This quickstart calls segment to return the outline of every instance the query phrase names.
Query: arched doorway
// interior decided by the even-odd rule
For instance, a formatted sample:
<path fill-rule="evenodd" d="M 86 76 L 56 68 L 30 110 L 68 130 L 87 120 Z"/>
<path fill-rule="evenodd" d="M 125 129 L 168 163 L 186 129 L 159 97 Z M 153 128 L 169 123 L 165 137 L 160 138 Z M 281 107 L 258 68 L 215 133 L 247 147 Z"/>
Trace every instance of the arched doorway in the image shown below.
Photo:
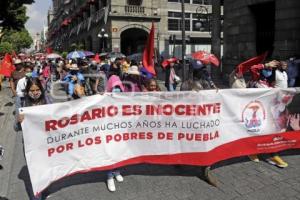
<path fill-rule="evenodd" d="M 148 32 L 142 29 L 138 28 L 131 28 L 126 30 L 121 33 L 121 53 L 125 54 L 126 56 L 129 55 L 136 53 L 142 53 L 144 48 L 144 46 L 148 36 Z"/>

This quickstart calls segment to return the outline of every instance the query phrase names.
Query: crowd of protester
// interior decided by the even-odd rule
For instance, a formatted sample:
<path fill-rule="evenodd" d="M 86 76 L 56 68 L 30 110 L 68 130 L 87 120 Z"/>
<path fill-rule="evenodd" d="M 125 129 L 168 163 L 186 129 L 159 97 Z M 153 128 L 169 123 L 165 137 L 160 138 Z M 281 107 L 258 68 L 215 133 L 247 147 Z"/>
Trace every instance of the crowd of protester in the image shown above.
<path fill-rule="evenodd" d="M 122 57 L 112 60 L 102 57 L 96 56 L 92 58 L 76 59 L 71 59 L 41 60 L 33 58 L 27 58 L 22 60 L 18 58 L 14 59 L 13 63 L 16 69 L 12 73 L 9 82 L 12 94 L 15 100 L 15 120 L 14 130 L 21 131 L 20 123 L 24 120 L 24 116 L 19 113 L 19 108 L 23 107 L 40 105 L 52 103 L 53 99 L 50 98 L 53 82 L 59 83 L 66 93 L 68 101 L 86 96 L 101 94 L 108 92 L 157 92 L 162 90 L 155 76 L 147 71 L 143 66 L 142 62 L 127 59 L 126 57 Z M 286 88 L 299 86 L 299 66 L 300 60 L 292 58 L 286 61 L 278 61 L 274 60 L 263 64 L 256 64 L 249 67 L 246 70 L 237 68 L 232 74 L 231 86 L 236 87 L 259 88 Z M 182 90 L 191 90 L 212 89 L 217 88 L 211 78 L 208 66 L 204 65 L 199 61 L 194 60 L 189 64 L 194 77 L 181 85 Z M 176 71 L 176 66 L 180 65 L 178 59 L 172 58 L 166 60 L 165 73 L 165 87 L 163 90 L 173 91 L 177 90 L 180 79 Z M 116 190 L 114 179 L 121 183 L 123 180 L 120 170 L 116 169 L 111 171 L 107 172 L 107 182 L 108 190 L 112 192 Z M 282 168 L 289 166 L 278 154 L 272 154 L 269 160 L 270 163 Z M 209 166 L 204 169 L 207 179 L 211 184 L 216 185 L 216 182 L 209 173 Z M 245 73 L 251 73 L 251 79 L 246 83 L 244 78 Z M 251 160 L 258 162 L 259 159 L 257 155 L 248 155 Z M 4 149 L 0 147 L 1 153 Z M 299 119 L 299 116 L 294 117 Z"/>

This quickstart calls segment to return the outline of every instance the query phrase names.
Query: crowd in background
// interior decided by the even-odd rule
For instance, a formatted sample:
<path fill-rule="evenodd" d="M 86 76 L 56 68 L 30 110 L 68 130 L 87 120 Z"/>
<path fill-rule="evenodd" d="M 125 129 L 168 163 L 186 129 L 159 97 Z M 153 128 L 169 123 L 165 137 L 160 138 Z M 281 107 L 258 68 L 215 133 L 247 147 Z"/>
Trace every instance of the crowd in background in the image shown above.
<path fill-rule="evenodd" d="M 15 58 L 13 62 L 15 69 L 7 79 L 9 82 L 12 94 L 15 100 L 15 112 L 16 120 L 14 128 L 17 132 L 21 130 L 20 124 L 25 117 L 19 113 L 19 108 L 23 107 L 40 105 L 52 103 L 53 99 L 50 94 L 54 82 L 59 84 L 66 93 L 67 100 L 77 99 L 86 96 L 101 94 L 108 92 L 156 92 L 161 90 L 162 85 L 159 85 L 156 77 L 145 69 L 141 61 L 130 60 L 125 57 L 110 59 L 96 55 L 94 58 L 74 59 L 62 59 L 42 60 L 31 57 L 23 59 Z M 229 82 L 231 87 L 236 88 L 277 88 L 299 87 L 299 71 L 300 59 L 292 58 L 286 61 L 268 61 L 263 64 L 255 64 L 239 66 L 231 74 Z M 192 60 L 189 65 L 193 74 L 192 79 L 188 80 L 181 85 L 181 90 L 190 90 L 213 89 L 217 88 L 211 77 L 209 66 L 205 65 L 200 61 Z M 164 67 L 165 75 L 164 90 L 175 91 L 180 81 L 181 81 L 176 69 L 181 66 L 177 58 L 166 59 Z M 107 186 L 110 191 L 116 191 L 114 178 L 119 182 L 124 181 L 119 169 L 108 172 Z M 283 168 L 289 166 L 276 153 L 269 159 L 273 164 Z M 256 155 L 250 155 L 250 159 L 256 162 L 260 161 Z M 245 81 L 245 74 L 250 74 L 249 81 Z M 0 79 L 3 80 L 3 75 Z"/>

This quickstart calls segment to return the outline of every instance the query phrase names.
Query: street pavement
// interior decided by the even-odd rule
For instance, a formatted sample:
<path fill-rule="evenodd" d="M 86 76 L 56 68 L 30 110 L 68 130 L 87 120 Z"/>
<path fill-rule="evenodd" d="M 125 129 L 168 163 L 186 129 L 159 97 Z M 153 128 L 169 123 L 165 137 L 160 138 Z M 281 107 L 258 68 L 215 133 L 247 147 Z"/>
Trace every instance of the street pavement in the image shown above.
<path fill-rule="evenodd" d="M 116 183 L 117 191 L 113 193 L 108 191 L 105 183 L 106 173 L 102 171 L 80 174 L 65 178 L 52 184 L 43 194 L 49 200 L 300 200 L 300 150 L 290 150 L 281 153 L 282 157 L 290 164 L 287 168 L 281 169 L 270 165 L 264 161 L 257 163 L 250 161 L 245 157 L 235 158 L 217 163 L 213 166 L 212 170 L 218 181 L 218 187 L 214 187 L 203 181 L 203 175 L 200 167 L 192 166 L 171 166 L 142 164 L 123 167 L 122 172 L 124 179 L 124 183 Z M 14 106 L 10 106 L 13 100 L 6 83 L 0 93 L 0 143 L 5 149 L 5 153 L 4 160 L 0 161 L 3 168 L 0 172 L 0 197 L 5 197 L 11 200 L 28 200 L 32 194 L 31 186 L 27 167 L 23 151 L 22 136 L 22 132 L 15 132 L 12 127 L 14 118 L 13 114 Z"/>

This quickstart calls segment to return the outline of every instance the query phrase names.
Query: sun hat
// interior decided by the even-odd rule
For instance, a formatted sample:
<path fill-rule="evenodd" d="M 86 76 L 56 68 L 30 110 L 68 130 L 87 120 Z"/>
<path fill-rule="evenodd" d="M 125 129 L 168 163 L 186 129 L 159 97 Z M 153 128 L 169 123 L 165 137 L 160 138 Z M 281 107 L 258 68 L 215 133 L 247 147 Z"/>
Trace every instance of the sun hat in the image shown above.
<path fill-rule="evenodd" d="M 133 75 L 140 75 L 140 73 L 138 69 L 138 66 L 134 65 L 133 65 L 131 66 L 130 66 L 127 73 Z"/>
<path fill-rule="evenodd" d="M 14 62 L 14 64 L 21 64 L 23 62 L 19 59 L 15 59 Z"/>

